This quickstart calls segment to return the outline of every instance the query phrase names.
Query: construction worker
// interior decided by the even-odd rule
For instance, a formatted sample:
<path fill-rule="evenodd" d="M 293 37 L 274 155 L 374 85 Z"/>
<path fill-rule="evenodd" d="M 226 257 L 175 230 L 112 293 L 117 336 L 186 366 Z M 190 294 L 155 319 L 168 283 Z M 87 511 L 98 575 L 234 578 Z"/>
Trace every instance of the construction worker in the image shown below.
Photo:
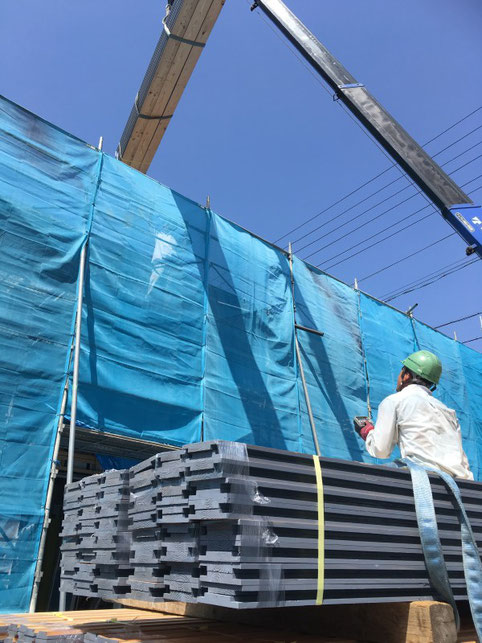
<path fill-rule="evenodd" d="M 376 458 L 388 458 L 397 444 L 400 448 L 401 456 L 422 464 L 433 465 L 455 477 L 469 479 L 473 479 L 462 443 L 460 426 L 454 411 L 432 396 L 442 372 L 442 365 L 438 357 L 429 351 L 421 350 L 410 355 L 402 362 L 403 366 L 397 381 L 396 392 L 383 400 L 379 406 L 377 420 L 375 426 L 366 418 L 356 418 L 355 429 L 365 442 L 368 453 Z"/>

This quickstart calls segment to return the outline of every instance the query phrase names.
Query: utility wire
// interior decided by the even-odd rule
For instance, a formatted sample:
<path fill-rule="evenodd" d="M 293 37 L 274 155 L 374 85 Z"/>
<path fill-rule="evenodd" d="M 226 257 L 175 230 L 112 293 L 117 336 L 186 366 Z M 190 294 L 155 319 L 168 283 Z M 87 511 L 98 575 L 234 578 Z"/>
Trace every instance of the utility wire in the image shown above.
<path fill-rule="evenodd" d="M 401 170 L 396 163 L 392 163 L 388 168 L 360 186 L 334 203 L 312 217 L 275 240 L 276 243 L 283 239 L 319 216 L 328 210 L 341 202 L 384 174 L 389 171 L 394 167 L 398 167 L 403 177 L 405 175 Z M 299 56 L 285 41 L 266 19 L 265 21 L 270 28 L 289 50 L 305 67 L 330 95 L 332 93 L 321 80 L 319 76 L 314 73 L 310 66 L 307 65 L 304 59 Z M 341 106 L 348 115 L 370 140 L 372 140 L 387 158 L 392 161 L 391 157 L 372 135 L 370 135 L 343 103 L 340 103 Z M 465 120 L 482 108 L 482 106 L 480 106 L 451 126 L 425 144 L 426 145 L 454 127 L 461 122 Z M 461 269 L 475 262 L 471 261 L 457 269 Z M 466 343 L 482 338 L 482 336 L 468 341 Z M 428 283 L 418 287 L 420 288 L 425 287 Z M 427 197 L 419 191 L 425 199 Z M 412 183 L 409 177 L 405 177 Z M 259 14 L 264 19 L 263 14 Z M 443 278 L 443 274 L 439 279 Z M 432 203 L 429 203 L 426 207 Z"/>
<path fill-rule="evenodd" d="M 392 169 L 393 167 L 397 167 L 402 175 L 402 176 L 406 176 L 396 163 L 391 163 L 390 167 L 378 174 L 378 175 L 344 197 L 343 197 L 334 204 L 330 206 L 323 211 L 315 215 L 303 223 L 293 229 L 276 240 L 275 244 L 289 235 L 294 231 L 305 225 L 319 216 L 328 209 L 341 202 L 367 185 Z M 393 161 L 385 150 L 371 134 L 365 130 L 365 129 L 354 116 L 345 106 L 342 102 L 340 105 L 348 115 L 367 137 L 379 148 L 389 161 Z M 281 38 L 277 31 L 275 31 L 269 23 L 265 21 L 274 32 L 287 47 L 292 54 L 295 55 L 310 72 L 314 77 L 323 87 L 328 94 L 332 93 L 321 81 L 318 75 L 314 74 L 312 69 L 305 62 L 292 48 L 288 46 L 284 39 Z M 481 106 L 459 121 L 461 122 L 481 109 Z M 419 189 L 419 193 L 428 200 L 425 194 L 423 194 Z M 447 131 L 456 125 L 455 124 L 444 130 Z M 460 269 L 474 262 L 469 262 L 469 264 L 465 264 Z M 420 288 L 425 287 L 428 283 L 418 287 Z M 410 177 L 405 177 L 412 183 Z M 444 132 L 435 137 L 434 139 L 446 132 Z M 443 274 L 439 279 L 443 278 Z M 431 204 L 430 202 L 426 207 Z"/>
<path fill-rule="evenodd" d="M 408 177 L 406 175 L 396 163 L 393 163 L 391 158 L 383 147 L 378 142 L 361 124 L 342 102 L 340 105 L 352 120 L 371 141 L 378 147 L 391 163 L 391 166 L 378 175 L 377 178 L 395 167 L 399 170 L 402 176 L 409 180 L 413 186 L 413 181 Z M 312 69 L 306 63 L 292 48 L 288 46 L 284 39 L 283 40 L 277 31 L 272 28 L 272 25 L 265 21 L 272 30 L 288 48 L 291 53 L 295 55 L 310 72 L 314 77 L 323 87 L 327 93 L 332 93 L 321 80 L 319 76 L 314 74 Z M 455 124 L 451 126 L 435 137 L 430 140 L 434 140 L 451 129 L 457 124 L 468 118 L 473 114 L 480 110 L 482 107 L 481 105 L 469 114 L 461 119 Z M 295 230 L 305 225 L 309 222 L 321 215 L 321 212 L 306 221 L 276 240 L 275 243 L 276 243 L 290 234 Z M 428 201 L 427 207 L 432 205 L 425 194 L 420 190 L 417 191 Z M 337 204 L 349 197 L 349 194 L 338 201 Z M 350 193 L 350 195 L 362 188 L 360 187 Z M 375 178 L 364 184 L 366 185 L 375 179 Z M 263 18 L 262 14 L 258 14 Z M 472 162 L 477 159 L 472 159 Z"/>
<path fill-rule="evenodd" d="M 478 316 L 482 314 L 481 312 L 477 312 L 454 320 L 449 321 L 434 327 L 432 328 L 437 329 L 442 328 L 449 325 L 472 318 Z"/>
<path fill-rule="evenodd" d="M 417 196 L 417 194 L 412 194 L 412 195 L 401 201 L 395 204 L 389 208 L 361 224 L 356 226 L 353 230 L 348 231 L 335 239 L 313 251 L 304 257 L 305 260 L 310 257 L 342 240 L 346 239 L 349 236 L 357 232 L 362 228 L 392 211 L 399 206 Z M 476 157 L 465 163 L 448 174 L 451 176 L 460 170 L 482 157 L 482 153 Z M 444 165 L 446 165 L 457 158 L 456 156 L 445 163 Z M 392 196 L 398 194 L 410 186 L 407 186 Z M 350 221 L 338 227 L 341 228 L 352 222 Z M 385 201 L 382 201 L 372 207 L 376 207 Z M 429 202 L 429 206 L 435 207 L 432 202 Z M 371 208 L 362 213 L 363 214 L 371 209 Z M 317 238 L 313 243 L 321 238 Z"/>
<path fill-rule="evenodd" d="M 408 259 L 430 248 L 447 239 L 456 235 L 458 233 L 453 232 L 422 248 L 414 252 L 409 255 L 405 256 L 398 260 L 364 277 L 357 279 L 358 283 L 365 281 L 394 266 L 399 264 Z"/>
<path fill-rule="evenodd" d="M 271 24 L 262 12 L 256 12 L 265 23 L 283 44 L 301 63 L 330 96 L 333 96 L 333 91 L 326 83 L 319 74 L 316 73 L 313 69 L 306 61 Z M 383 171 L 380 175 L 395 167 L 403 177 L 405 174 L 398 163 L 394 163 L 392 158 L 380 143 L 376 139 L 360 122 L 351 112 L 345 104 L 340 101 L 336 101 L 341 108 L 369 140 L 378 148 L 391 164 L 390 167 Z M 276 244 L 283 238 L 292 233 L 289 232 L 273 242 Z M 473 111 L 475 114 L 482 106 Z M 405 177 L 410 181 L 412 179 Z"/>
<path fill-rule="evenodd" d="M 466 263 L 460 266 L 446 272 L 438 275 L 431 279 L 418 285 L 406 289 L 387 298 L 383 299 L 384 303 L 388 303 L 401 297 L 405 295 L 425 288 L 438 282 L 446 277 L 456 273 L 463 269 L 467 268 L 477 262 L 475 259 L 474 261 Z"/>
<path fill-rule="evenodd" d="M 277 243 L 297 230 L 303 227 L 326 212 L 376 180 L 396 166 L 396 163 L 391 163 L 391 165 L 387 168 L 363 183 L 328 206 L 303 222 L 304 223 L 299 224 L 278 238 L 274 243 Z M 475 109 L 461 118 L 438 134 L 433 137 L 423 144 L 423 148 L 442 136 L 481 110 L 482 106 L 480 106 Z M 312 69 L 307 67 L 314 77 L 319 81 L 319 77 L 314 74 Z M 297 56 L 295 52 L 290 48 L 289 48 L 291 52 L 305 64 L 305 61 Z M 321 83 L 324 89 L 330 93 L 322 82 Z"/>
<path fill-rule="evenodd" d="M 346 239 L 346 237 L 357 232 L 362 228 L 403 204 L 415 197 L 418 193 L 414 193 L 405 199 L 398 202 L 383 212 L 373 217 L 362 224 L 357 224 L 353 230 L 347 232 L 321 247 L 304 256 L 303 259 L 306 259 L 340 241 Z M 326 233 L 314 239 L 297 250 L 298 253 L 324 238 L 346 226 L 354 221 L 349 220 Z M 357 215 L 357 222 L 365 214 L 399 194 L 411 187 L 409 184 L 391 195 Z M 482 143 L 482 141 L 478 142 L 444 163 L 442 168 Z M 449 173 L 451 175 L 470 164 L 482 156 L 481 154 Z"/>
<path fill-rule="evenodd" d="M 358 252 L 353 254 L 337 263 L 331 265 L 326 268 L 327 270 L 359 254 L 367 249 L 369 249 L 398 234 L 408 228 L 432 216 L 437 212 L 435 211 L 413 223 L 389 235 Z M 402 257 L 399 261 L 393 263 L 359 280 L 360 281 L 380 273 L 420 252 L 425 249 L 445 239 L 455 235 L 456 233 L 454 232 L 422 249 L 406 257 Z M 424 207 L 416 211 L 404 219 L 404 221 L 419 213 L 421 211 L 427 208 L 425 205 Z M 464 186 L 476 179 L 481 178 L 481 175 L 464 184 Z M 472 193 L 478 190 L 482 189 L 482 185 L 474 189 Z M 378 236 L 379 232 L 371 237 Z M 321 263 L 317 265 L 320 267 Z"/>
<path fill-rule="evenodd" d="M 371 240 L 383 233 L 383 230 L 379 231 L 346 249 L 336 255 L 325 261 L 320 262 L 316 267 L 320 267 L 323 263 L 327 263 L 332 260 L 349 251 L 360 246 L 363 246 L 360 250 L 322 269 L 327 270 L 332 268 L 341 263 L 345 262 L 363 252 L 394 236 L 432 216 L 439 211 L 431 203 L 430 206 L 434 209 L 429 214 L 406 226 L 392 233 L 368 246 L 364 246 L 364 243 Z M 412 218 L 429 207 L 429 205 L 425 205 L 413 212 L 397 223 L 400 224 L 404 224 L 407 220 Z M 463 187 L 477 179 L 481 178 L 482 174 L 461 185 Z M 481 189 L 482 185 L 472 189 L 471 194 Z"/>
<path fill-rule="evenodd" d="M 482 339 L 482 335 L 477 337 L 476 337 L 469 340 L 462 342 L 462 344 L 466 344 Z"/>
<path fill-rule="evenodd" d="M 431 157 L 435 158 L 461 141 L 470 136 L 474 133 L 482 128 L 482 125 L 479 125 L 454 141 L 441 150 L 440 150 Z"/>
<path fill-rule="evenodd" d="M 450 263 L 427 274 L 422 277 L 418 277 L 404 285 L 391 290 L 387 293 L 382 296 L 383 300 L 394 295 L 400 291 L 419 285 L 432 278 L 437 277 L 444 273 L 445 271 L 450 270 L 457 269 L 464 265 L 469 261 L 467 257 L 457 259 L 455 262 Z"/>
<path fill-rule="evenodd" d="M 427 286 L 437 282 L 446 277 L 459 271 L 480 261 L 480 258 L 477 258 L 467 262 L 459 266 L 440 274 L 425 282 L 421 284 L 407 289 L 402 291 L 383 299 L 387 303 L 402 296 L 403 295 L 426 287 Z"/>
<path fill-rule="evenodd" d="M 354 204 L 350 206 L 337 215 L 333 216 L 327 221 L 300 236 L 291 243 L 293 245 L 309 236 L 318 230 L 323 229 L 327 225 L 336 219 L 338 221 L 342 216 L 368 200 L 388 187 L 399 181 L 403 178 L 407 178 L 404 174 L 391 181 Z M 432 158 L 435 158 L 478 130 L 482 128 L 482 125 L 480 125 L 437 152 Z M 401 192 L 414 184 L 412 183 L 388 197 L 383 201 L 369 208 L 359 215 L 360 216 Z M 298 253 L 316 241 L 327 236 L 339 228 L 338 226 L 320 237 L 302 247 L 297 249 Z M 458 155 L 454 157 L 442 165 L 442 167 L 452 161 L 461 156 L 481 143 L 477 143 Z M 337 204 L 333 204 L 318 214 L 321 214 Z M 351 196 L 353 193 L 346 196 Z"/>

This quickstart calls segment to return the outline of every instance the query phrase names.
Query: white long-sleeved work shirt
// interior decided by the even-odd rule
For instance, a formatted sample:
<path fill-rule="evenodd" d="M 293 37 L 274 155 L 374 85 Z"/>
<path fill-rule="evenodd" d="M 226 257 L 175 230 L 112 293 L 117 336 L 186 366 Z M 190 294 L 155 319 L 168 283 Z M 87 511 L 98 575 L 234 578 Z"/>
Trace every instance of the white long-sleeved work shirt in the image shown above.
<path fill-rule="evenodd" d="M 400 391 L 385 398 L 380 404 L 375 428 L 368 435 L 366 441 L 366 449 L 373 457 L 388 458 L 398 442 L 400 448 L 401 456 L 438 467 L 455 477 L 473 479 L 462 443 L 460 427 L 455 411 L 447 407 L 433 396 L 429 389 L 421 385 L 411 384 Z"/>

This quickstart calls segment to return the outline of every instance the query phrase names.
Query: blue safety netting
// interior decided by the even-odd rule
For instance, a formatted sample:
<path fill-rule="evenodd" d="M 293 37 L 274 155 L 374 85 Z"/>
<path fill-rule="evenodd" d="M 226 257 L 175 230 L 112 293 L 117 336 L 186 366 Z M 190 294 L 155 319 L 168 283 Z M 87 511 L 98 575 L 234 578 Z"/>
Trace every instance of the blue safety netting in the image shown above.
<path fill-rule="evenodd" d="M 97 158 L 86 145 L 3 99 L 0 104 L 0 411 L 0 607 L 2 611 L 28 609 L 43 517 L 43 511 L 60 399 L 66 373 L 66 360 L 71 334 L 80 248 L 90 208 Z"/>
<path fill-rule="evenodd" d="M 86 425 L 133 437 L 178 445 L 199 440 L 201 435 L 204 292 L 202 277 L 205 251 L 206 219 L 204 212 L 195 204 L 113 159 L 105 156 L 96 199 L 89 244 L 89 254 L 83 312 L 79 420 Z"/>
<path fill-rule="evenodd" d="M 283 251 L 3 99 L 0 103 L 0 280 L 1 332 L 0 377 L 1 427 L 0 436 L 0 611 L 26 610 L 30 597 L 61 397 L 67 370 L 76 300 L 76 284 L 81 246 L 89 239 L 84 296 L 78 418 L 82 425 L 101 431 L 173 445 L 218 438 L 313 453 L 313 439 L 295 351 L 293 294 L 288 257 Z M 436 395 L 458 412 L 469 461 L 476 477 L 482 478 L 482 357 L 474 351 L 296 259 L 293 266 L 296 323 L 324 332 L 323 337 L 299 330 L 300 349 L 321 451 L 324 456 L 372 462 L 352 427 L 352 416 L 367 414 L 369 403 L 375 415 L 380 401 L 394 389 L 402 358 L 420 346 L 441 354 L 445 374 Z"/>

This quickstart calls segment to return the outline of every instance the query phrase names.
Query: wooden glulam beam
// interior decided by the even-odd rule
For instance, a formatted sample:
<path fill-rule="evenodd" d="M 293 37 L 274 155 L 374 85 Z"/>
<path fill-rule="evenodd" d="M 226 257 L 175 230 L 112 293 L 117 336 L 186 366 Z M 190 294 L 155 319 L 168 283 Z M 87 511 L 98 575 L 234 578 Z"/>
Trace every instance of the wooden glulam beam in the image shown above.
<path fill-rule="evenodd" d="M 124 130 L 117 151 L 117 157 L 128 165 L 146 173 L 150 165 L 180 99 L 222 8 L 226 0 L 174 0 L 163 24 L 163 30 L 149 65 Z"/>

